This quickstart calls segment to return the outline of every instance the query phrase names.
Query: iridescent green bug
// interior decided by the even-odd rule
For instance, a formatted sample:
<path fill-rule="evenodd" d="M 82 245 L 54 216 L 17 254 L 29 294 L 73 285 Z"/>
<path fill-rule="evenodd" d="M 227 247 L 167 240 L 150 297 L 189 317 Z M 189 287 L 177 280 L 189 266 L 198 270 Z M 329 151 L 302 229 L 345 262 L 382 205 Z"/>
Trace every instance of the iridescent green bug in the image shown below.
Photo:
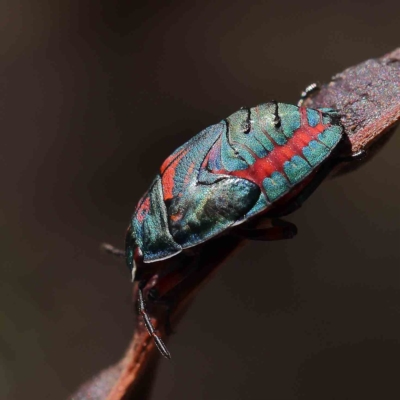
<path fill-rule="evenodd" d="M 132 273 L 132 280 L 139 281 L 138 299 L 139 309 L 148 330 L 162 354 L 169 359 L 170 354 L 154 328 L 146 311 L 144 299 L 153 303 L 162 301 L 175 286 L 177 281 L 181 284 L 192 272 L 166 267 L 164 261 L 183 252 L 192 251 L 205 242 L 220 236 L 239 232 L 243 223 L 246 237 L 258 240 L 271 240 L 293 237 L 296 232 L 295 226 L 275 219 L 296 209 L 312 192 L 329 171 L 328 161 L 341 141 L 343 132 L 338 113 L 331 109 L 311 109 L 302 107 L 302 100 L 316 87 L 309 85 L 297 106 L 274 101 L 251 108 L 243 108 L 220 122 L 205 129 L 184 144 L 165 160 L 149 189 L 140 200 L 132 217 L 126 236 L 126 261 Z M 267 229 L 249 229 L 248 221 L 262 218 L 272 221 Z"/>

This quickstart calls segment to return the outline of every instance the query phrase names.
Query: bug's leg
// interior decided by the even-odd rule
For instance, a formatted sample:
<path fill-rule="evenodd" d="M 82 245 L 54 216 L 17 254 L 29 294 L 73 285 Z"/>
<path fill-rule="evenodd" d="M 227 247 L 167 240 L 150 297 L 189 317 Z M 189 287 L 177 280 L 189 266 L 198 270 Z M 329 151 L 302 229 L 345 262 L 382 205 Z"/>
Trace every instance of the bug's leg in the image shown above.
<path fill-rule="evenodd" d="M 169 336 L 174 333 L 171 322 L 171 317 L 176 305 L 176 299 L 170 296 L 166 296 L 169 292 L 179 285 L 177 282 L 174 286 L 169 287 L 166 292 L 163 292 L 163 286 L 170 286 L 170 282 L 175 280 L 173 274 L 169 274 L 158 280 L 156 284 L 152 288 L 149 292 L 149 299 L 154 305 L 158 306 L 162 306 L 165 310 L 164 330 L 166 335 Z M 148 317 L 147 318 L 148 324 L 150 325 L 150 330 L 148 326 L 147 326 L 145 317 L 143 316 L 145 323 L 146 327 L 150 334 L 155 340 L 157 347 L 164 357 L 171 359 L 171 356 L 165 345 L 159 337 L 152 334 L 151 329 L 155 330 L 154 329 L 151 324 Z M 158 344 L 155 338 L 155 336 L 162 343 Z M 143 299 L 143 293 L 142 295 L 142 301 Z M 139 302 L 140 304 L 140 297 Z M 143 314 L 143 313 L 139 310 Z"/>
<path fill-rule="evenodd" d="M 338 162 L 347 162 L 360 161 L 364 160 L 367 156 L 368 154 L 367 150 L 363 149 L 362 149 L 352 154 L 351 155 L 338 157 Z"/>
<path fill-rule="evenodd" d="M 149 301 L 151 297 L 155 305 L 160 304 L 169 308 L 169 314 L 175 312 L 177 306 L 184 307 L 188 300 L 190 300 L 192 294 L 208 280 L 212 277 L 215 272 L 222 262 L 238 248 L 240 247 L 244 240 L 237 236 L 225 235 L 204 243 L 200 252 L 187 256 L 181 260 L 180 267 L 158 278 L 149 291 Z"/>
<path fill-rule="evenodd" d="M 186 300 L 191 298 L 191 294 L 195 291 L 211 278 L 224 259 L 235 250 L 236 246 L 242 242 L 242 238 L 227 235 L 206 243 L 200 254 L 189 259 L 186 266 L 179 273 L 166 275 L 159 280 L 153 288 L 157 291 L 157 299 L 156 303 L 160 303 L 168 307 L 169 305 L 170 312 L 174 312 L 177 305 L 185 305 Z"/>
<path fill-rule="evenodd" d="M 156 331 L 146 310 L 143 293 L 143 289 L 147 282 L 148 281 L 143 281 L 139 283 L 138 292 L 138 309 L 139 313 L 142 317 L 146 328 L 148 332 L 153 339 L 155 343 L 157 348 L 164 357 L 171 359 L 171 355 L 166 346 L 160 337 L 158 336 Z"/>
<path fill-rule="evenodd" d="M 194 262 L 194 264 L 188 264 L 188 266 L 181 270 L 172 272 L 159 278 L 149 291 L 149 300 L 151 300 L 153 304 L 162 306 L 166 310 L 165 317 L 164 328 L 167 335 L 174 333 L 171 323 L 171 317 L 179 301 L 185 298 L 187 294 L 201 284 L 202 280 L 211 275 L 215 268 L 216 267 L 207 268 L 203 269 L 198 267 L 198 262 Z"/>
<path fill-rule="evenodd" d="M 289 239 L 293 238 L 297 233 L 297 229 L 296 225 L 286 221 L 278 219 L 271 219 L 271 226 L 266 228 L 237 228 L 233 234 L 238 235 L 246 239 L 250 240 L 265 241 L 269 241 Z"/>
<path fill-rule="evenodd" d="M 164 328 L 167 335 L 173 334 L 171 323 L 171 315 L 175 308 L 175 301 L 170 299 L 166 299 L 165 295 L 180 284 L 189 275 L 190 275 L 197 266 L 197 262 L 191 263 L 188 258 L 189 262 L 185 265 L 157 278 L 150 289 L 149 289 L 147 298 L 154 304 L 163 306 L 165 310 L 165 317 Z M 198 257 L 194 256 L 195 260 Z"/>
<path fill-rule="evenodd" d="M 102 243 L 100 247 L 103 251 L 116 257 L 123 258 L 125 258 L 125 251 L 117 248 L 107 243 Z"/>
<path fill-rule="evenodd" d="M 298 107 L 301 107 L 306 99 L 310 96 L 309 95 L 319 90 L 320 88 L 318 84 L 317 83 L 313 83 L 309 85 L 308 85 L 305 89 L 301 94 L 300 98 L 297 104 Z"/>

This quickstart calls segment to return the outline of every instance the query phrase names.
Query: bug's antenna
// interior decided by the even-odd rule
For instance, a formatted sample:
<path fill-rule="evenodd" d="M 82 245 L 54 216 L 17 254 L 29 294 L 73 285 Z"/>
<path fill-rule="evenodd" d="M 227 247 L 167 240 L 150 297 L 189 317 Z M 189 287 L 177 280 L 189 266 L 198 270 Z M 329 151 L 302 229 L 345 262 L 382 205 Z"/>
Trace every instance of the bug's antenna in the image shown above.
<path fill-rule="evenodd" d="M 102 243 L 100 247 L 101 249 L 102 250 L 109 254 L 113 255 L 113 256 L 121 258 L 125 258 L 125 251 L 117 248 L 107 243 Z"/>
<path fill-rule="evenodd" d="M 157 348 L 164 357 L 171 360 L 171 355 L 166 346 L 159 336 L 157 334 L 155 329 L 145 308 L 145 306 L 142 289 L 139 286 L 138 293 L 138 303 L 139 312 L 142 316 L 147 330 L 150 335 L 153 339 Z"/>

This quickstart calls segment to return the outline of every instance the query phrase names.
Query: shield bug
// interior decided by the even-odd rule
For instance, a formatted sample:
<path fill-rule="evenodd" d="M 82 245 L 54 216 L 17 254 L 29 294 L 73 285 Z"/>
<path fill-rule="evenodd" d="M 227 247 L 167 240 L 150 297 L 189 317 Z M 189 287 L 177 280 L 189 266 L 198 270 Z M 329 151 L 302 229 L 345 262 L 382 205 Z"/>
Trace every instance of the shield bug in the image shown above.
<path fill-rule="evenodd" d="M 239 232 L 237 226 L 255 219 L 265 218 L 273 222 L 268 229 L 244 229 L 247 238 L 259 240 L 271 240 L 293 237 L 296 231 L 294 225 L 274 219 L 287 214 L 298 208 L 326 175 L 326 166 L 342 137 L 343 131 L 337 111 L 330 109 L 310 109 L 301 106 L 301 100 L 298 106 L 273 101 L 250 108 L 242 108 L 224 120 L 203 130 L 180 147 L 165 160 L 150 187 L 138 203 L 127 231 L 125 255 L 127 264 L 132 273 L 132 280 L 139 280 L 138 291 L 139 311 L 149 332 L 161 353 L 166 357 L 170 357 L 168 350 L 157 334 L 146 311 L 145 302 L 157 302 L 174 288 L 175 283 L 191 273 L 182 274 L 176 280 L 177 270 L 162 271 L 163 279 L 146 292 L 146 285 L 158 275 L 164 264 L 162 260 L 190 251 L 204 242 L 234 231 Z"/>

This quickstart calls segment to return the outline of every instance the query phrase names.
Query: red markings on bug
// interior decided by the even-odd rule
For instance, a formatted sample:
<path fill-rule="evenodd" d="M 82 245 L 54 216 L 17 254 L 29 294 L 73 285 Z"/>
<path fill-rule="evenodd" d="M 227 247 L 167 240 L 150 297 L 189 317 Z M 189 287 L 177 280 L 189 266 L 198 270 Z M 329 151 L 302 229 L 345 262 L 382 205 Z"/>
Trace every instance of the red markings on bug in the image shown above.
<path fill-rule="evenodd" d="M 170 219 L 174 222 L 175 222 L 181 219 L 182 217 L 182 215 L 180 214 L 174 214 L 170 216 Z"/>
<path fill-rule="evenodd" d="M 140 222 L 138 223 L 142 223 L 145 218 L 149 212 L 150 208 L 150 198 L 148 194 L 146 198 L 141 204 L 140 204 L 136 212 L 136 219 Z"/>
<path fill-rule="evenodd" d="M 190 180 L 195 167 L 195 162 L 192 162 L 189 167 L 185 176 L 184 180 L 184 184 L 186 184 L 186 185 L 190 183 Z"/>
<path fill-rule="evenodd" d="M 224 174 L 243 178 L 251 181 L 255 183 L 263 190 L 262 183 L 264 179 L 271 176 L 273 172 L 279 172 L 284 174 L 284 166 L 285 162 L 289 161 L 296 155 L 304 158 L 302 151 L 304 147 L 308 146 L 311 141 L 318 140 L 318 135 L 331 125 L 329 124 L 323 124 L 321 111 L 320 114 L 320 120 L 318 124 L 313 127 L 309 125 L 307 117 L 307 109 L 300 106 L 299 110 L 301 117 L 301 125 L 287 141 L 284 145 L 277 145 L 276 143 L 274 148 L 266 157 L 262 158 L 257 157 L 250 149 L 246 148 L 254 157 L 256 161 L 246 169 L 233 171 L 221 170 L 214 170 L 211 172 L 218 174 Z M 203 165 L 207 165 L 212 152 L 210 152 Z M 273 138 L 265 132 L 269 139 Z"/>
<path fill-rule="evenodd" d="M 162 182 L 164 197 L 164 201 L 168 200 L 173 198 L 173 194 L 174 182 L 176 168 L 179 163 L 183 157 L 187 154 L 188 150 L 187 148 L 183 148 L 181 151 L 174 155 L 167 158 L 167 159 L 163 164 L 161 168 L 161 172 L 162 176 L 161 178 Z"/>

